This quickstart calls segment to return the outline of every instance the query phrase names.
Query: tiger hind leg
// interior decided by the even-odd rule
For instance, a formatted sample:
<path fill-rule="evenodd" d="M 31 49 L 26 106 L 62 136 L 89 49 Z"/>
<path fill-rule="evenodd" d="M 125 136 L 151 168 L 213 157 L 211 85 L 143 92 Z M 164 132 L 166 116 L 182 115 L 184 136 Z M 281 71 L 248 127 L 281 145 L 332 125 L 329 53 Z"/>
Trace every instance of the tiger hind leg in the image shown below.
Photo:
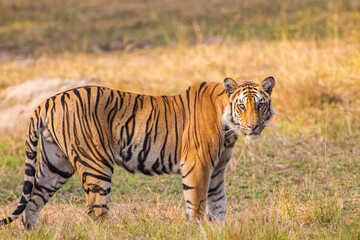
<path fill-rule="evenodd" d="M 63 151 L 50 139 L 46 140 L 43 136 L 41 139 L 40 152 L 40 158 L 36 173 L 34 186 L 31 195 L 31 197 L 22 217 L 23 225 L 28 229 L 39 224 L 39 214 L 42 208 L 55 193 L 59 189 L 62 187 L 73 174 L 75 170 Z"/>

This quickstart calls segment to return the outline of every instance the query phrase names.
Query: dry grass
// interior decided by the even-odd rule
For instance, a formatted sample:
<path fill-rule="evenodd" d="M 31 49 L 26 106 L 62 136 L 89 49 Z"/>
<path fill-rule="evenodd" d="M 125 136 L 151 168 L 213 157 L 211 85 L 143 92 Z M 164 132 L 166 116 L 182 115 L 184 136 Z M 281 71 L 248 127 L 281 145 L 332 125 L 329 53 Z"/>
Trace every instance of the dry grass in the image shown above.
<path fill-rule="evenodd" d="M 226 75 L 239 80 L 246 80 L 259 81 L 269 75 L 273 75 L 277 80 L 276 91 L 273 98 L 279 113 L 278 120 L 288 118 L 291 122 L 302 121 L 316 121 L 316 118 L 305 118 L 304 114 L 288 114 L 298 108 L 303 109 L 317 115 L 325 113 L 317 109 L 325 108 L 328 103 L 330 113 L 332 104 L 336 105 L 336 111 L 340 111 L 347 116 L 349 122 L 357 122 L 358 117 L 355 113 L 360 94 L 360 45 L 356 43 L 348 43 L 344 41 L 313 42 L 301 41 L 287 41 L 275 42 L 251 41 L 240 44 L 207 46 L 201 45 L 194 47 L 182 46 L 175 48 L 163 47 L 151 50 L 142 50 L 104 54 L 76 54 L 66 53 L 53 57 L 45 56 L 35 59 L 29 59 L 0 63 L 0 80 L 2 88 L 17 84 L 26 80 L 42 77 L 79 78 L 94 77 L 100 79 L 100 84 L 123 90 L 155 95 L 172 94 L 177 94 L 193 83 L 203 81 L 222 81 Z M 314 125 L 309 123 L 310 128 Z"/>

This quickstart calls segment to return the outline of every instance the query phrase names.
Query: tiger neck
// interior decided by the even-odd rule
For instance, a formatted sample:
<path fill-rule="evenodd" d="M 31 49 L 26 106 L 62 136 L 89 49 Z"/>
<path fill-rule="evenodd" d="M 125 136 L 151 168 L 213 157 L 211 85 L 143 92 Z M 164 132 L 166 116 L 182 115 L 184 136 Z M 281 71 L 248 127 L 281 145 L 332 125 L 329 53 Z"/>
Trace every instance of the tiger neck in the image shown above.
<path fill-rule="evenodd" d="M 239 124 L 235 123 L 233 120 L 232 115 L 230 109 L 231 109 L 230 106 L 227 106 L 223 113 L 222 118 L 222 122 L 224 131 L 225 141 L 225 146 L 228 147 L 227 145 L 234 145 L 240 134 L 240 130 L 239 132 L 240 127 Z"/>
<path fill-rule="evenodd" d="M 222 112 L 222 118 L 221 120 L 225 138 L 225 147 L 229 147 L 233 146 L 241 133 L 240 131 L 240 127 L 238 123 L 234 122 L 232 115 L 230 102 L 228 97 L 225 93 L 225 96 L 221 98 L 221 101 L 219 102 L 221 106 Z"/>

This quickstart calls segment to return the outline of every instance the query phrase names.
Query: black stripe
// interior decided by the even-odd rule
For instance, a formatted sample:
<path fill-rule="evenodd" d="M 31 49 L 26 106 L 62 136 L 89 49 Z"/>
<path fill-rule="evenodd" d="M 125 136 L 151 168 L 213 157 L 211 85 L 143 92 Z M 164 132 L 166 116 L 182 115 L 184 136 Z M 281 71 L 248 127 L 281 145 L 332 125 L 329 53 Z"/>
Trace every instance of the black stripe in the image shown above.
<path fill-rule="evenodd" d="M 183 179 L 187 177 L 193 170 L 195 168 L 196 162 L 195 162 L 191 169 L 183 176 L 182 177 Z"/>
<path fill-rule="evenodd" d="M 175 129 L 175 151 L 174 162 L 176 166 L 177 163 L 177 156 L 178 142 L 179 138 L 178 133 L 178 128 L 177 117 L 175 108 L 174 103 L 176 100 L 174 97 L 173 106 L 172 104 L 173 108 L 174 115 L 175 121 L 175 127 L 174 125 Z"/>
<path fill-rule="evenodd" d="M 171 173 L 172 171 L 172 169 L 173 165 L 171 159 L 171 154 L 170 152 L 168 160 L 169 164 L 169 169 Z"/>
<path fill-rule="evenodd" d="M 49 107 L 49 101 L 51 100 L 47 99 L 45 105 L 45 110 L 46 114 L 47 114 Z"/>
<path fill-rule="evenodd" d="M 208 192 L 211 193 L 217 191 L 217 190 L 224 182 L 224 180 L 222 180 L 213 188 L 209 188 Z"/>
<path fill-rule="evenodd" d="M 165 114 L 164 118 L 165 124 L 165 130 L 166 128 L 165 136 L 164 140 L 163 145 L 160 152 L 160 158 L 162 167 L 162 171 L 167 174 L 169 174 L 169 173 L 166 167 L 164 160 L 165 155 L 166 147 L 168 136 L 169 131 L 168 126 L 168 125 L 167 106 L 167 99 L 164 99 L 163 97 L 164 110 L 164 114 Z"/>
<path fill-rule="evenodd" d="M 186 118 L 185 108 L 181 95 L 178 95 L 181 103 L 182 108 L 180 109 L 182 109 L 182 113 L 183 125 L 183 130 L 185 127 L 185 116 Z"/>
<path fill-rule="evenodd" d="M 115 104 L 115 105 L 109 112 L 107 118 L 107 122 L 108 122 L 110 126 L 112 126 L 112 123 L 116 114 L 118 110 L 117 106 L 118 104 L 118 99 L 116 99 Z M 111 127 L 109 128 L 112 129 Z"/>
<path fill-rule="evenodd" d="M 153 116 L 154 109 L 152 99 L 151 100 L 152 109 L 146 122 L 145 133 L 145 138 L 143 144 L 142 150 L 139 152 L 138 159 L 138 169 L 144 173 L 146 175 L 153 175 L 152 173 L 145 169 L 145 167 L 144 163 L 146 160 L 151 148 L 151 140 L 150 136 L 153 128 L 153 124 L 150 125 L 150 122 Z"/>
<path fill-rule="evenodd" d="M 34 187 L 36 189 L 40 191 L 41 192 L 43 192 L 44 189 L 47 193 L 54 193 L 58 190 L 56 189 L 51 189 L 42 185 L 38 184 L 38 182 L 35 182 Z"/>
<path fill-rule="evenodd" d="M 127 140 L 127 145 L 129 145 L 130 144 L 132 139 L 134 135 L 135 129 L 135 115 L 137 111 L 137 101 L 135 98 L 135 103 L 132 112 L 132 114 L 128 119 L 125 124 L 125 129 Z M 129 125 L 131 125 L 131 128 L 129 128 Z"/>
<path fill-rule="evenodd" d="M 54 123 L 55 122 L 54 119 L 54 114 L 56 106 L 55 105 L 55 97 L 56 96 L 52 97 L 53 102 L 53 106 L 50 112 L 50 117 L 51 121 L 50 119 L 52 129 L 53 131 L 55 130 Z M 54 134 L 54 139 L 59 146 L 60 142 L 56 134 Z"/>
<path fill-rule="evenodd" d="M 25 210 L 26 206 L 25 204 L 23 205 L 18 205 L 16 209 L 12 214 L 13 215 L 19 215 Z"/>
<path fill-rule="evenodd" d="M 30 125 L 29 129 L 28 136 L 27 140 L 29 140 L 32 146 L 36 147 L 38 143 L 37 135 L 36 131 L 34 131 L 35 126 L 33 117 L 31 117 L 30 121 Z M 35 137 L 35 140 L 32 139 L 32 136 Z"/>
<path fill-rule="evenodd" d="M 23 196 L 21 196 L 21 198 L 19 202 L 21 204 L 27 204 L 28 203 L 28 199 L 27 201 L 26 198 Z"/>
<path fill-rule="evenodd" d="M 199 88 L 198 92 L 200 93 L 201 89 L 205 86 L 206 82 L 202 82 Z"/>
<path fill-rule="evenodd" d="M 126 170 L 131 173 L 133 174 L 136 172 L 134 170 L 129 168 L 122 162 L 120 162 L 121 166 Z"/>
<path fill-rule="evenodd" d="M 216 202 L 219 201 L 225 197 L 225 194 L 223 195 L 218 198 L 213 200 L 212 202 Z"/>
<path fill-rule="evenodd" d="M 158 170 L 159 164 L 160 166 L 159 162 L 159 158 L 157 158 L 155 162 L 152 166 L 152 170 L 157 174 L 160 175 L 164 174 L 162 172 Z"/>
<path fill-rule="evenodd" d="M 32 152 L 29 151 L 24 152 L 26 153 L 26 157 L 30 160 L 32 160 L 36 159 L 36 156 L 37 152 L 31 151 Z"/>
<path fill-rule="evenodd" d="M 131 144 L 129 148 L 128 146 L 127 155 L 124 160 L 126 161 L 124 162 L 130 161 L 132 157 L 132 147 L 133 147 Z"/>
<path fill-rule="evenodd" d="M 79 89 L 74 89 L 73 91 L 76 96 L 77 96 L 79 101 L 81 105 L 81 109 L 84 109 L 84 107 L 81 95 L 78 90 Z"/>
<path fill-rule="evenodd" d="M 109 194 L 111 192 L 111 188 L 105 189 L 96 184 L 86 184 L 89 186 L 86 190 L 84 187 L 84 191 L 88 194 L 91 190 L 92 193 L 97 193 L 101 195 L 101 196 L 105 196 Z"/>
<path fill-rule="evenodd" d="M 42 198 L 42 200 L 45 206 L 45 204 L 46 204 L 48 200 L 41 194 L 35 192 L 35 193 L 32 194 L 32 197 L 34 196 L 38 196 L 41 200 Z M 33 201 L 33 197 L 31 203 L 32 202 L 35 203 L 34 199 Z"/>
<path fill-rule="evenodd" d="M 92 166 L 87 162 L 82 160 L 78 155 L 78 152 L 76 152 L 75 147 L 74 149 L 74 145 L 73 148 L 74 150 L 77 155 L 77 156 L 74 157 L 74 165 L 75 167 L 77 162 L 78 162 L 87 168 L 91 169 L 99 173 L 100 174 L 104 174 L 102 170 L 101 171 L 102 167 L 103 166 L 99 165 L 96 161 L 93 161 L 100 169 L 98 169 Z M 92 161 L 92 160 L 93 159 L 89 157 L 88 159 Z"/>
<path fill-rule="evenodd" d="M 213 192 L 208 194 L 208 198 L 213 197 L 211 196 L 216 196 L 222 193 L 223 191 L 223 189 L 221 189 L 217 192 Z"/>
<path fill-rule="evenodd" d="M 73 174 L 74 173 L 69 173 L 61 170 L 54 166 L 49 160 L 47 156 L 46 151 L 42 151 L 43 160 L 46 165 L 50 171 L 59 175 L 64 178 L 70 178 Z"/>
<path fill-rule="evenodd" d="M 62 127 L 62 132 L 64 139 L 63 143 L 64 145 L 64 149 L 66 153 L 67 151 L 67 143 L 68 141 L 66 139 L 66 133 L 65 135 L 66 126 L 69 124 L 66 124 L 66 121 L 70 119 L 66 118 L 65 114 L 63 114 Z M 67 107 L 65 100 L 65 96 L 64 94 L 61 98 L 61 101 L 63 109 L 63 113 L 68 112 L 67 108 L 66 105 Z"/>
<path fill-rule="evenodd" d="M 210 95 L 210 99 L 212 99 L 212 96 L 215 90 L 219 85 L 221 83 L 217 83 L 214 87 Z"/>
<path fill-rule="evenodd" d="M 33 188 L 33 183 L 30 181 L 24 181 L 23 186 L 23 193 L 26 195 L 31 193 Z"/>
<path fill-rule="evenodd" d="M 89 176 L 99 180 L 101 180 L 111 183 L 111 178 L 107 176 L 103 176 L 94 174 L 88 172 L 84 172 L 82 175 L 82 182 L 84 183 L 86 182 L 86 178 Z M 106 175 L 105 173 L 104 175 Z"/>
<path fill-rule="evenodd" d="M 209 143 L 208 145 L 208 154 L 209 154 L 212 166 L 213 168 L 215 164 L 215 163 L 211 153 L 211 148 Z"/>
<path fill-rule="evenodd" d="M 88 112 L 90 115 L 91 111 L 91 93 L 92 95 L 91 90 L 91 89 L 92 88 L 88 87 L 83 88 L 85 89 L 87 94 Z"/>
<path fill-rule="evenodd" d="M 196 187 L 191 187 L 185 184 L 183 184 L 183 190 L 188 190 L 193 189 Z"/>
<path fill-rule="evenodd" d="M 216 96 L 218 96 L 218 97 L 224 94 L 225 94 L 225 90 L 224 90 Z"/>
<path fill-rule="evenodd" d="M 160 113 L 160 108 L 159 111 L 157 114 L 157 116 L 155 122 L 155 129 L 154 140 L 154 144 L 157 138 L 158 130 L 159 119 Z M 156 116 L 156 113 L 155 114 Z"/>
<path fill-rule="evenodd" d="M 109 210 L 109 207 L 106 205 L 102 204 L 103 205 L 92 205 L 91 208 L 107 208 L 105 209 Z"/>
<path fill-rule="evenodd" d="M 35 176 L 35 169 L 31 164 L 27 163 L 25 165 L 25 175 L 30 176 Z"/>
<path fill-rule="evenodd" d="M 106 102 L 105 109 L 106 109 L 110 102 L 111 103 L 113 101 L 114 93 L 113 91 L 110 91 L 110 97 L 108 97 L 107 104 Z"/>
<path fill-rule="evenodd" d="M 186 95 L 187 99 L 188 103 L 187 101 L 189 113 L 190 113 L 190 98 L 189 94 L 191 87 L 189 87 L 186 91 Z"/>
<path fill-rule="evenodd" d="M 215 178 L 217 176 L 223 171 L 224 171 L 224 169 L 220 169 L 222 170 L 219 170 L 216 174 L 211 176 L 211 178 Z"/>
<path fill-rule="evenodd" d="M 194 121 L 193 128 L 194 132 L 193 136 L 195 141 L 195 147 L 197 150 L 200 146 L 201 145 L 198 138 L 197 129 L 197 121 L 198 123 L 196 116 L 196 111 L 197 107 L 196 109 L 197 103 L 197 94 L 199 93 L 195 92 L 194 103 L 193 116 L 194 114 Z"/>

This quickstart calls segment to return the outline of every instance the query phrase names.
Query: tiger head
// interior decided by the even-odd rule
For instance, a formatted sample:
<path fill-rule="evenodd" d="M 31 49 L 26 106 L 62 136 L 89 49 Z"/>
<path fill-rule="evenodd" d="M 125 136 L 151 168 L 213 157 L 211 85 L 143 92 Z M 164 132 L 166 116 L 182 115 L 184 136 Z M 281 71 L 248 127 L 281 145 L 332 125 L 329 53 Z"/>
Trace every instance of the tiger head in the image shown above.
<path fill-rule="evenodd" d="M 224 115 L 224 120 L 229 129 L 238 135 L 242 134 L 246 136 L 246 138 L 254 139 L 258 138 L 265 127 L 275 113 L 274 107 L 272 106 L 271 97 L 272 90 L 275 85 L 275 80 L 273 77 L 265 78 L 260 85 L 253 82 L 240 82 L 239 84 L 231 78 L 226 78 L 223 83 L 226 92 L 230 100 L 230 112 Z"/>

